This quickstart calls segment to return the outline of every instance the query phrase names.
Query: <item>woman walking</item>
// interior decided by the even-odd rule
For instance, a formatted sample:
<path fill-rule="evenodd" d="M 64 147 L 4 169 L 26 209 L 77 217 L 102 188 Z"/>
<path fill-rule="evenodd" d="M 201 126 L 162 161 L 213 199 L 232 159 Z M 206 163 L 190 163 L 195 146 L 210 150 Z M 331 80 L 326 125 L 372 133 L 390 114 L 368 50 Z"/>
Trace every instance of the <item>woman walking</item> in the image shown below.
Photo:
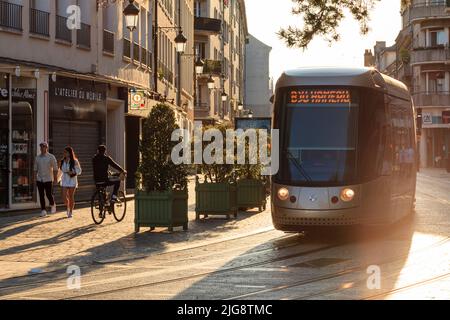
<path fill-rule="evenodd" d="M 64 156 L 61 161 L 60 168 L 62 172 L 62 177 L 61 182 L 63 199 L 65 204 L 67 207 L 67 214 L 68 218 L 72 218 L 72 215 L 75 205 L 74 197 L 76 189 L 78 188 L 78 177 L 82 172 L 79 161 L 78 161 L 72 148 L 67 146 L 64 150 Z"/>

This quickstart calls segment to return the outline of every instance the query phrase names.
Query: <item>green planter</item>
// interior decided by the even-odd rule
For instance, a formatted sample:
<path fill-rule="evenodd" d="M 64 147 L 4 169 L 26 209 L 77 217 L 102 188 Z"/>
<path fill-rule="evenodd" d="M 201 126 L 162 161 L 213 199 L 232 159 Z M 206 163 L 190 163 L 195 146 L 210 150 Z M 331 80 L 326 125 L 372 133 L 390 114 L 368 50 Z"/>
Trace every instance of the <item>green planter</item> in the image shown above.
<path fill-rule="evenodd" d="M 234 184 L 224 183 L 199 183 L 197 180 L 196 189 L 196 219 L 199 220 L 202 215 L 206 217 L 210 215 L 225 215 L 229 220 L 232 214 L 236 219 L 238 211 L 236 197 L 236 187 Z"/>
<path fill-rule="evenodd" d="M 237 200 L 238 208 L 243 208 L 247 209 L 254 208 L 258 208 L 262 212 L 266 210 L 266 192 L 264 182 L 256 179 L 242 179 L 237 182 Z"/>
<path fill-rule="evenodd" d="M 184 231 L 188 229 L 188 191 L 168 191 L 166 192 L 153 192 L 149 193 L 143 192 L 138 192 L 135 197 L 135 231 L 139 232 L 141 227 L 150 227 L 152 231 L 157 227 L 168 227 L 172 233 L 174 227 L 183 227 Z"/>

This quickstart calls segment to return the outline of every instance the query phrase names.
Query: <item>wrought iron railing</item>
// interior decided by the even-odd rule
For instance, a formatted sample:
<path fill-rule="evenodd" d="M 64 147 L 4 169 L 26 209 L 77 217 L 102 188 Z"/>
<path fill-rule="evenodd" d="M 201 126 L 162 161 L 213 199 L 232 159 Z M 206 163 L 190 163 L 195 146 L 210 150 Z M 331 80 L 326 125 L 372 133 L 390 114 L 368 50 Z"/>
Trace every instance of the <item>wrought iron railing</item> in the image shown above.
<path fill-rule="evenodd" d="M 131 59 L 131 41 L 125 38 L 123 40 L 123 56 Z"/>
<path fill-rule="evenodd" d="M 3 1 L 0 1 L 0 26 L 21 31 L 22 31 L 22 12 L 23 6 L 15 4 Z"/>
<path fill-rule="evenodd" d="M 87 24 L 83 23 L 81 23 L 81 28 L 77 30 L 77 45 L 87 48 L 91 48 L 91 26 Z"/>
<path fill-rule="evenodd" d="M 49 23 L 50 13 L 42 11 L 32 8 L 30 8 L 30 17 L 29 15 L 30 23 L 30 33 L 36 34 L 49 37 Z"/>
<path fill-rule="evenodd" d="M 133 59 L 137 62 L 141 61 L 140 60 L 140 50 L 141 48 L 139 44 L 137 43 L 133 43 Z"/>
<path fill-rule="evenodd" d="M 67 26 L 67 18 L 62 16 L 56 15 L 56 22 L 55 31 L 56 31 L 55 35 L 56 39 L 66 41 L 71 43 L 72 41 L 72 30 L 70 30 Z"/>

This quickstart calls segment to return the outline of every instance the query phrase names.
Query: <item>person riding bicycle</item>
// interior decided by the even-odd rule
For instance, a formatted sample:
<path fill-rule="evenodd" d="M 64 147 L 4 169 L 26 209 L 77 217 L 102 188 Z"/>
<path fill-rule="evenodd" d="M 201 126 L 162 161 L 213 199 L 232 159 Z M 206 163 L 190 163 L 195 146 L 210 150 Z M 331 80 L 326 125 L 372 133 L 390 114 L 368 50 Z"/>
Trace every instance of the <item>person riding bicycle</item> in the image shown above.
<path fill-rule="evenodd" d="M 120 186 L 120 181 L 111 181 L 109 178 L 109 167 L 113 168 L 126 175 L 126 171 L 109 156 L 106 153 L 106 146 L 101 145 L 98 147 L 97 154 L 92 158 L 93 164 L 94 178 L 96 185 L 101 185 L 105 187 L 114 186 L 114 188 L 111 200 L 113 202 L 117 201 L 117 197 Z"/>

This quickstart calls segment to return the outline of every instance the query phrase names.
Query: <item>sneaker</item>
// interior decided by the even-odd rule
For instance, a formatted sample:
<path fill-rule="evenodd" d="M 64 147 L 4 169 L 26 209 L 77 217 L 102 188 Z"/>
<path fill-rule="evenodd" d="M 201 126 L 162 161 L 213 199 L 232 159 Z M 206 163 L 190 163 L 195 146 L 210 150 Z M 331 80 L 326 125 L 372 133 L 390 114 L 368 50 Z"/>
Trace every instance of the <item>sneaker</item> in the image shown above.
<path fill-rule="evenodd" d="M 47 217 L 47 211 L 46 210 L 42 210 L 41 213 L 41 215 L 39 216 L 43 217 Z"/>
<path fill-rule="evenodd" d="M 69 210 L 67 210 L 67 216 L 68 218 L 72 218 L 72 212 Z"/>
<path fill-rule="evenodd" d="M 57 208 L 55 204 L 54 206 L 51 207 L 51 214 L 55 214 L 57 212 Z"/>
<path fill-rule="evenodd" d="M 111 198 L 111 203 L 114 203 L 118 201 L 117 195 L 116 197 L 114 194 Z"/>

